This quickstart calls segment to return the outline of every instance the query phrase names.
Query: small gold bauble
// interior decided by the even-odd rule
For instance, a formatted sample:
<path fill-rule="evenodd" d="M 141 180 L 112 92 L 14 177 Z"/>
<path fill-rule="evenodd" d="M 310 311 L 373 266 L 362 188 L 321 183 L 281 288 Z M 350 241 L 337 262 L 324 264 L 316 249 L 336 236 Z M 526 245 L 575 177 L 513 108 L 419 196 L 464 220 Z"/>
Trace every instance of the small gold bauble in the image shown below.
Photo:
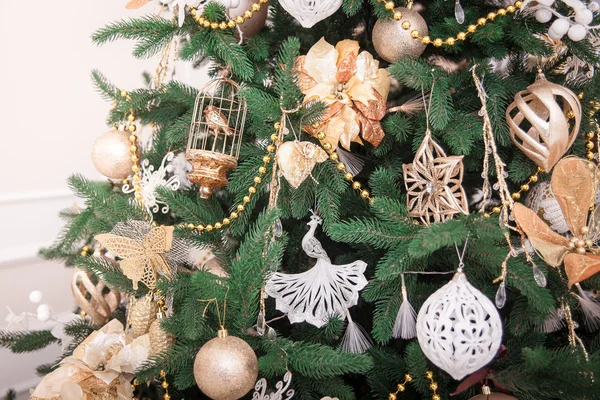
<path fill-rule="evenodd" d="M 215 400 L 228 400 L 239 399 L 254 387 L 258 374 L 258 363 L 256 355 L 251 347 L 242 339 L 227 335 L 227 330 L 219 330 L 219 337 L 209 340 L 197 353 L 194 363 L 194 376 L 197 384 L 206 395 Z"/>
<path fill-rule="evenodd" d="M 175 342 L 174 337 L 164 330 L 161 324 L 162 319 L 158 318 L 150 325 L 149 332 L 149 338 L 151 347 L 150 352 L 150 356 L 155 356 L 164 352 L 171 348 Z"/>
<path fill-rule="evenodd" d="M 469 25 L 467 29 L 469 33 L 474 33 L 476 31 L 477 27 L 476 25 Z"/>
<path fill-rule="evenodd" d="M 388 396 L 388 400 L 397 400 L 397 398 L 396 394 L 392 393 L 391 392 Z"/>
<path fill-rule="evenodd" d="M 131 159 L 129 135 L 127 132 L 119 130 L 111 130 L 99 136 L 93 144 L 92 153 L 92 161 L 97 170 L 103 175 L 114 180 L 122 180 L 128 177 L 132 170 L 133 163 Z"/>
<path fill-rule="evenodd" d="M 402 21 L 392 19 L 378 20 L 375 25 L 372 32 L 372 40 L 376 51 L 382 58 L 389 62 L 393 62 L 402 57 L 416 58 L 422 54 L 426 47 L 423 41 L 418 40 L 412 37 L 409 30 L 411 27 L 418 32 L 422 36 L 428 36 L 428 28 L 426 23 L 420 14 L 412 9 L 399 7 L 393 10 L 402 15 Z"/>
<path fill-rule="evenodd" d="M 404 392 L 406 389 L 404 384 L 398 384 L 397 386 L 397 390 L 400 392 Z"/>
<path fill-rule="evenodd" d="M 457 39 L 460 40 L 465 40 L 466 38 L 466 33 L 464 32 L 459 32 L 457 35 Z"/>

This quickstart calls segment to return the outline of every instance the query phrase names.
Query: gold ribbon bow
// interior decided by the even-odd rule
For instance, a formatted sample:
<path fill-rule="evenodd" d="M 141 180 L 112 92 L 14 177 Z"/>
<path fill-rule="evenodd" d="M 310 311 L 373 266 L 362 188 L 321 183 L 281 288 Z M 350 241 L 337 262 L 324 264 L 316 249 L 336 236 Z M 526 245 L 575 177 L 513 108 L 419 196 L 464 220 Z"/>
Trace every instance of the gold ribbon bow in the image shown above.
<path fill-rule="evenodd" d="M 132 280 L 133 288 L 137 289 L 139 280 L 143 283 L 150 289 L 154 289 L 156 282 L 156 273 L 160 272 L 168 276 L 171 276 L 171 270 L 163 254 L 172 248 L 174 226 L 158 226 L 151 229 L 141 242 L 137 240 L 109 233 L 96 235 L 95 239 L 103 246 L 111 252 L 122 259 L 120 263 L 121 268 L 126 276 Z"/>
<path fill-rule="evenodd" d="M 565 269 L 569 283 L 569 287 L 590 277 L 600 271 L 600 249 L 593 244 L 600 238 L 600 209 L 596 209 L 588 219 L 590 206 L 594 204 L 594 198 L 597 188 L 598 169 L 592 163 L 578 158 L 570 157 L 562 160 L 555 166 L 551 181 L 551 187 L 555 197 L 560 206 L 572 235 L 570 239 L 555 232 L 534 212 L 520 203 L 514 203 L 514 216 L 517 223 L 527 236 L 535 249 L 546 262 L 553 267 L 557 267 L 564 262 Z"/>

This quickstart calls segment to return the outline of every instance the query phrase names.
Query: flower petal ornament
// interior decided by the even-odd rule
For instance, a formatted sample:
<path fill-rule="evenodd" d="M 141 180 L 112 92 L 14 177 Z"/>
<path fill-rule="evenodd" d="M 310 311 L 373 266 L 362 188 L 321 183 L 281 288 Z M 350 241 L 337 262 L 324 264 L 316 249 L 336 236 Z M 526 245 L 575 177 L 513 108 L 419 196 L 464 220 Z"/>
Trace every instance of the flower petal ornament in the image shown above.
<path fill-rule="evenodd" d="M 349 151 L 351 142 L 363 143 L 359 136 L 377 148 L 385 134 L 379 121 L 386 115 L 386 103 L 391 81 L 389 74 L 385 69 L 379 68 L 379 62 L 369 53 L 365 51 L 359 53 L 359 43 L 353 40 L 342 40 L 334 47 L 323 38 L 309 50 L 306 56 L 297 57 L 295 67 L 299 74 L 299 86 L 305 96 L 304 102 L 319 101 L 326 103 L 329 107 L 322 117 L 320 126 L 316 128 L 309 126 L 304 128 L 313 136 L 322 131 L 326 134 L 326 141 L 335 149 L 339 144 Z"/>
<path fill-rule="evenodd" d="M 343 2 L 343 0 L 280 0 L 279 2 L 282 7 L 291 15 L 305 28 L 310 28 L 319 22 L 335 13 L 339 9 Z"/>
<path fill-rule="evenodd" d="M 444 222 L 456 214 L 468 214 L 468 204 L 466 195 L 462 186 L 463 170 L 462 156 L 447 156 L 441 147 L 433 139 L 431 133 L 428 129 L 412 163 L 403 165 L 404 180 L 407 191 L 407 206 L 412 217 L 420 218 L 423 223 L 427 225 L 432 222 Z"/>
<path fill-rule="evenodd" d="M 590 216 L 590 208 L 594 203 L 594 197 L 597 190 L 598 176 L 598 169 L 593 163 L 579 158 L 571 157 L 562 160 L 555 166 L 551 181 L 551 189 L 563 213 L 571 234 L 570 238 L 560 235 L 552 230 L 535 212 L 521 204 L 516 203 L 513 210 L 516 223 L 526 234 L 535 250 L 550 266 L 559 267 L 563 262 L 568 280 L 569 287 L 584 280 L 589 278 L 600 271 L 600 249 L 595 244 L 600 237 L 600 212 L 598 207 Z"/>

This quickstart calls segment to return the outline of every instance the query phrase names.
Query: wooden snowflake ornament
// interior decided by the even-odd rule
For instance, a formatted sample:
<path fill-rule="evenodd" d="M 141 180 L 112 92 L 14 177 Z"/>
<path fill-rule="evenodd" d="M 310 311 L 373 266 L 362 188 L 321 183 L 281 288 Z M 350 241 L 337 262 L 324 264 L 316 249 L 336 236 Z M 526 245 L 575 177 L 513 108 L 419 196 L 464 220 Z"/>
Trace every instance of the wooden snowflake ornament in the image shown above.
<path fill-rule="evenodd" d="M 433 139 L 429 130 L 427 130 L 425 137 L 415 156 L 413 163 L 403 165 L 404 180 L 407 191 L 407 206 L 412 217 L 419 218 L 426 225 L 432 222 L 444 222 L 456 214 L 468 214 L 468 205 L 466 195 L 462 186 L 463 170 L 462 156 L 447 156 L 443 150 Z"/>

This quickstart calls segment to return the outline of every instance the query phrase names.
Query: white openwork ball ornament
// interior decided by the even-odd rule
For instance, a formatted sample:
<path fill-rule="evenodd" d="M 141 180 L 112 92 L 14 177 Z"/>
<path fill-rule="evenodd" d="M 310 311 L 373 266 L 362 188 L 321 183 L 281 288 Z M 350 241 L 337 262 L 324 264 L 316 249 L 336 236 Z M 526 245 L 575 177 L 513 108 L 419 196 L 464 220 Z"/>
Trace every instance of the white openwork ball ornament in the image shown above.
<path fill-rule="evenodd" d="M 483 294 L 469 283 L 464 273 L 458 271 L 451 281 L 430 296 L 425 302 L 419 312 L 417 319 L 417 335 L 420 346 L 427 358 L 437 366 L 451 375 L 454 379 L 459 380 L 481 368 L 493 360 L 501 344 L 502 334 L 502 327 L 499 313 L 491 301 Z"/>
<path fill-rule="evenodd" d="M 279 2 L 282 7 L 290 14 L 305 28 L 311 28 L 317 23 L 330 16 L 338 10 L 342 4 L 344 0 L 280 0 Z"/>

